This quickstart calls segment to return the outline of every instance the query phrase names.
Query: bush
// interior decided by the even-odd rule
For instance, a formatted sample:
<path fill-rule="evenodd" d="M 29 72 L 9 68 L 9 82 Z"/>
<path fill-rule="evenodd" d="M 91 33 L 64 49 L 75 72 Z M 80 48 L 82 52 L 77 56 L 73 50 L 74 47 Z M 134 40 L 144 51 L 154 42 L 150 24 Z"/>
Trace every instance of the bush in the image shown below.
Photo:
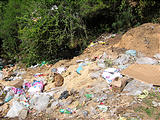
<path fill-rule="evenodd" d="M 18 18 L 19 24 L 19 37 L 22 41 L 21 45 L 20 46 L 20 51 L 21 60 L 29 64 L 33 64 L 39 62 L 43 60 L 50 60 L 55 59 L 61 56 L 61 55 L 65 50 L 70 49 L 76 48 L 78 46 L 82 47 L 82 46 L 86 45 L 86 43 L 85 39 L 87 38 L 86 34 L 86 30 L 85 26 L 82 22 L 81 18 L 80 18 L 78 13 L 74 12 L 74 7 L 75 2 L 68 3 L 66 2 L 60 2 L 58 6 L 56 6 L 56 5 L 52 8 L 44 3 L 44 1 L 38 2 L 32 1 L 31 5 L 33 6 L 29 7 L 28 12 L 24 14 L 24 16 Z M 55 9 L 53 10 L 50 9 Z"/>
<path fill-rule="evenodd" d="M 19 39 L 17 39 L 18 31 L 18 26 L 17 22 L 16 17 L 19 16 L 22 11 L 21 6 L 20 7 L 21 3 L 22 5 L 21 0 L 9 0 L 3 13 L 4 13 L 3 16 L 2 20 L 0 24 L 1 25 L 0 28 L 0 37 L 3 41 L 3 43 L 2 47 L 5 54 L 3 54 L 5 58 L 14 59 L 14 58 L 18 51 Z"/>

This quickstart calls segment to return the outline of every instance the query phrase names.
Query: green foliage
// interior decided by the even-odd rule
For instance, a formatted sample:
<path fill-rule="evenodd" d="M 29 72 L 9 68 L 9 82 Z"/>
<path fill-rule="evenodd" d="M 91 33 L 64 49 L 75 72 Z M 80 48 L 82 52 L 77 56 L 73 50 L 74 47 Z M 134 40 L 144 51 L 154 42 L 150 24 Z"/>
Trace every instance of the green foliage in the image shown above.
<path fill-rule="evenodd" d="M 136 18 L 133 13 L 133 9 L 129 6 L 129 4 L 126 0 L 122 0 L 119 7 L 118 8 L 119 15 L 118 13 L 115 18 L 115 22 L 113 22 L 112 26 L 114 31 L 117 32 L 125 30 L 128 28 L 132 27 L 135 23 L 136 22 L 137 22 L 135 18 Z"/>
<path fill-rule="evenodd" d="M 100 34 L 104 32 L 117 32 L 126 31 L 128 28 L 139 25 L 146 22 L 160 22 L 160 2 L 155 0 L 134 0 L 132 1 L 126 0 L 75 0 L 13 0 L 9 0 L 5 2 L 0 1 L 0 40 L 3 40 L 2 49 L 3 47 L 3 57 L 13 60 L 22 61 L 29 65 L 40 62 L 45 60 L 50 61 L 59 59 L 64 56 L 68 56 L 68 53 L 73 54 L 75 50 L 82 50 L 86 47 L 90 40 L 95 39 Z M 133 6 L 131 2 L 135 3 Z"/>
<path fill-rule="evenodd" d="M 6 9 L 5 9 L 3 17 L 0 26 L 1 24 L 0 29 L 0 38 L 4 39 L 3 40 L 3 43 L 2 48 L 3 46 L 3 51 L 6 53 L 4 57 L 12 59 L 14 58 L 18 50 L 18 42 L 19 40 L 17 39 L 18 31 L 18 26 L 17 22 L 16 17 L 19 16 L 22 11 L 21 6 L 20 7 L 21 3 L 22 5 L 21 0 L 9 0 L 8 4 L 6 5 Z"/>
<path fill-rule="evenodd" d="M 71 2 L 71 4 L 65 2 L 61 2 L 57 7 L 58 9 L 51 10 L 51 8 L 46 5 L 43 1 L 37 3 L 37 2 L 33 1 L 27 12 L 22 16 L 18 18 L 19 24 L 19 37 L 22 41 L 21 45 L 20 46 L 20 51 L 21 60 L 27 63 L 31 64 L 39 62 L 43 60 L 48 60 L 55 59 L 61 55 L 65 49 L 72 49 L 78 47 L 76 46 L 81 46 L 86 45 L 85 41 L 83 40 L 87 38 L 86 33 L 85 25 L 83 25 L 81 18 L 80 19 L 79 14 L 74 12 L 72 7 L 75 3 L 76 2 Z"/>

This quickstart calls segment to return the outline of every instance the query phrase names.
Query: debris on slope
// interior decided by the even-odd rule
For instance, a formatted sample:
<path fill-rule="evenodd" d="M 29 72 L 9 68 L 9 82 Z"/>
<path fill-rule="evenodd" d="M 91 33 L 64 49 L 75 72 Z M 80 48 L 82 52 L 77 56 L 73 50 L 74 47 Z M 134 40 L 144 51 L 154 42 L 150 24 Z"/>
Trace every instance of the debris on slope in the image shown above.
<path fill-rule="evenodd" d="M 0 74 L 0 81 L 2 85 L 0 87 L 0 103 L 1 107 L 0 112 L 1 118 L 7 117 L 8 118 L 13 118 L 17 117 L 20 119 L 28 119 L 41 117 L 47 117 L 48 114 L 50 118 L 65 119 L 106 119 L 113 120 L 121 118 L 129 112 L 128 109 L 133 106 L 137 103 L 139 103 L 138 99 L 145 98 L 141 95 L 145 91 L 150 91 L 153 87 L 154 80 L 158 80 L 160 78 L 152 79 L 154 74 L 157 72 L 151 70 L 147 77 L 153 81 L 150 83 L 143 83 L 144 79 L 146 74 L 141 71 L 142 70 L 134 67 L 136 61 L 141 58 L 145 58 L 147 56 L 141 56 L 138 51 L 133 49 L 129 50 L 122 50 L 121 54 L 118 52 L 113 52 L 113 48 L 107 45 L 115 44 L 113 40 L 119 35 L 116 35 L 115 38 L 109 36 L 104 37 L 104 42 L 97 42 L 96 45 L 89 46 L 82 55 L 76 57 L 71 60 L 64 60 L 60 61 L 53 65 L 49 65 L 44 61 L 41 63 L 26 69 L 19 68 L 15 66 L 7 68 L 3 68 Z M 156 56 L 155 61 L 149 66 L 154 67 L 155 65 L 158 69 L 159 65 L 159 60 Z M 137 118 L 141 117 L 133 112 L 129 114 L 133 114 Z M 130 73 L 136 73 L 136 69 L 140 71 L 136 75 Z M 138 64 L 137 66 L 146 66 L 142 64 Z M 147 70 L 145 67 L 143 70 Z M 132 72 L 131 68 L 134 68 Z"/>

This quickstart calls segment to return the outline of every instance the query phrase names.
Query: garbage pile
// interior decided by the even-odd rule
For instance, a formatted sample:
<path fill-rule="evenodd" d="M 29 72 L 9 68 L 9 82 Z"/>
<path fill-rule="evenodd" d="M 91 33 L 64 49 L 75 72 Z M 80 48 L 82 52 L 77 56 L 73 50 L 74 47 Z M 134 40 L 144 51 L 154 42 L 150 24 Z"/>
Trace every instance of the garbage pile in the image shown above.
<path fill-rule="evenodd" d="M 153 88 L 153 84 L 149 83 L 145 83 L 136 79 L 132 76 L 125 74 L 123 74 L 123 70 L 125 70 L 130 66 L 136 64 L 147 64 L 159 66 L 159 59 L 158 54 L 155 55 L 155 59 L 141 56 L 138 56 L 138 52 L 135 50 L 128 50 L 123 54 L 119 55 L 116 59 L 111 58 L 111 56 L 104 52 L 102 55 L 96 56 L 93 58 L 81 60 L 76 60 L 76 65 L 72 65 L 67 68 L 66 66 L 60 66 L 58 67 L 50 66 L 44 61 L 40 64 L 31 67 L 28 69 L 35 71 L 39 68 L 41 69 L 44 67 L 49 68 L 46 73 L 37 72 L 31 76 L 35 79 L 30 80 L 26 80 L 24 76 L 26 76 L 27 71 L 26 71 L 15 66 L 7 68 L 3 68 L 0 74 L 0 78 L 1 82 L 0 87 L 0 105 L 1 107 L 0 112 L 1 118 L 13 118 L 17 117 L 20 119 L 26 119 L 30 114 L 32 117 L 36 117 L 41 114 L 47 114 L 52 115 L 51 117 L 59 119 L 61 118 L 68 119 L 118 119 L 120 115 L 124 114 L 126 108 L 135 104 L 138 102 L 135 98 L 143 98 L 148 95 L 148 91 Z M 85 80 L 81 82 L 81 88 L 76 88 L 66 81 L 70 75 L 70 82 L 74 77 L 81 78 L 85 72 L 89 76 L 92 82 L 83 86 L 83 82 L 88 82 Z M 67 74 L 67 70 L 68 72 L 72 66 L 76 66 L 74 71 Z M 84 71 L 89 67 L 90 68 L 88 71 Z M 144 93 L 145 93 L 145 96 L 139 96 Z M 6 112 L 6 105 L 9 104 Z M 134 113 L 137 118 L 138 116 Z"/>

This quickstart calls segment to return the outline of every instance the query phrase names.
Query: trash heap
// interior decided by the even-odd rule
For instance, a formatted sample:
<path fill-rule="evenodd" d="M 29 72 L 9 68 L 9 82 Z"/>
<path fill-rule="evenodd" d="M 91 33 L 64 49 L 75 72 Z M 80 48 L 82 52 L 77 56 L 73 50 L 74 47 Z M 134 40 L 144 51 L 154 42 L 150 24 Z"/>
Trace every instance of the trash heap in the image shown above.
<path fill-rule="evenodd" d="M 123 116 L 125 113 L 127 108 L 130 107 L 139 102 L 138 99 L 142 99 L 148 95 L 148 91 L 153 88 L 153 84 L 145 82 L 136 74 L 132 74 L 130 66 L 137 65 L 142 68 L 147 64 L 147 67 L 159 66 L 159 54 L 156 54 L 154 60 L 153 58 L 145 57 L 140 54 L 135 50 L 127 50 L 124 54 L 120 54 L 115 59 L 105 52 L 102 55 L 96 56 L 93 58 L 87 58 L 83 60 L 76 60 L 75 65 L 55 67 L 47 64 L 44 60 L 41 64 L 38 64 L 29 68 L 31 70 L 29 75 L 34 79 L 30 80 L 25 78 L 28 71 L 21 69 L 16 66 L 5 68 L 4 67 L 0 73 L 0 78 L 1 82 L 0 87 L 0 105 L 1 107 L 0 112 L 1 118 L 14 118 L 18 117 L 20 119 L 32 118 L 44 116 L 47 114 L 50 115 L 50 118 L 65 119 L 100 119 L 98 120 L 107 119 L 120 119 L 119 115 Z M 71 84 L 71 81 L 81 77 L 84 79 L 80 84 L 80 88 Z M 40 73 L 30 74 L 38 69 L 42 69 L 47 68 L 46 72 Z M 137 118 L 139 118 L 136 113 L 129 113 L 127 117 L 131 114 Z M 88 76 L 91 82 L 87 83 Z M 87 73 L 87 78 L 82 76 Z M 75 71 L 70 70 L 74 66 Z M 145 78 L 145 74 L 139 74 L 144 76 Z M 72 81 L 76 83 L 78 81 Z M 126 70 L 129 69 L 129 72 Z M 155 102 L 152 103 L 156 104 Z"/>

